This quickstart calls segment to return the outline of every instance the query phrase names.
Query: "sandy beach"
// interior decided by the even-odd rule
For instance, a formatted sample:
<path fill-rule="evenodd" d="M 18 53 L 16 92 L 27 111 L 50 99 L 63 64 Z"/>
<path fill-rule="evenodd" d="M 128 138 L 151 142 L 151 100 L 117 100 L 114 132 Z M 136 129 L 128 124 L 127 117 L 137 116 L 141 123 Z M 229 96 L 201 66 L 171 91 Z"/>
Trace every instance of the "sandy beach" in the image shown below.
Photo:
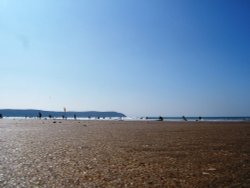
<path fill-rule="evenodd" d="M 0 124 L 0 187 L 99 187 L 250 187 L 250 122 L 154 122 L 112 121 L 30 120 L 13 120 L 1 119 Z"/>

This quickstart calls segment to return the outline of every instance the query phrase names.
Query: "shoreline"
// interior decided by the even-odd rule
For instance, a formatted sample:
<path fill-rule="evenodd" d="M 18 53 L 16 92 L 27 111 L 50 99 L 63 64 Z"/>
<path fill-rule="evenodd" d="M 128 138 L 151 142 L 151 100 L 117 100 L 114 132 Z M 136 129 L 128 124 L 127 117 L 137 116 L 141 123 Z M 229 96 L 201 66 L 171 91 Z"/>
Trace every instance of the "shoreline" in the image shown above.
<path fill-rule="evenodd" d="M 45 117 L 40 118 L 42 119 L 35 117 L 4 117 L 0 119 L 12 120 L 66 120 L 71 121 L 69 120 L 80 121 L 127 121 L 132 122 L 130 121 L 141 122 L 156 122 L 160 120 L 157 118 L 151 118 L 147 119 L 143 118 L 129 118 L 131 117 L 121 118 L 116 117 L 110 118 L 89 118 L 85 117 L 83 118 L 79 117 L 75 119 L 76 118 L 71 117 L 64 119 L 60 117 L 53 118 Z M 186 116 L 187 120 L 183 120 L 183 118 L 179 117 L 169 117 L 163 119 L 163 122 L 226 122 L 250 122 L 250 117 L 204 117 L 203 119 L 199 119 L 195 117 L 187 117 Z"/>

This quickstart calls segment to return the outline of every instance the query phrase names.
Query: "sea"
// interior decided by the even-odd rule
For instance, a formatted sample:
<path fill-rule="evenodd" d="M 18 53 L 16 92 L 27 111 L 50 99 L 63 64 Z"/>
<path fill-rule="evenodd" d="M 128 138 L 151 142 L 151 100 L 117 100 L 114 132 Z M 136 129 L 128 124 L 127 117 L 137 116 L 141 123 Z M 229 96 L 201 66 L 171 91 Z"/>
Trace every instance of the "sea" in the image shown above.
<path fill-rule="evenodd" d="M 181 116 L 183 117 L 163 117 L 163 120 L 166 121 L 222 121 L 220 122 L 229 121 L 250 121 L 250 116 L 248 117 L 249 116 L 239 117 L 185 117 Z M 147 117 L 144 119 L 155 120 L 159 120 L 159 117 L 148 117 L 147 119 Z"/>
<path fill-rule="evenodd" d="M 179 122 L 184 121 L 200 121 L 219 122 L 235 122 L 250 121 L 250 116 L 236 117 L 191 117 L 185 116 L 187 117 L 182 116 L 178 117 L 178 116 L 174 117 L 162 117 L 163 119 L 163 121 Z M 159 119 L 159 117 L 153 117 L 147 116 L 149 117 L 125 117 L 119 118 L 121 117 L 104 118 L 100 118 L 98 119 L 93 117 L 89 119 L 90 118 L 84 117 L 78 117 L 77 120 L 96 120 L 100 121 L 107 120 L 129 121 L 158 121 Z M 18 117 L 17 117 L 4 117 L 4 119 L 39 119 L 35 117 L 32 118 Z M 67 120 L 74 120 L 74 118 L 70 117 L 68 117 Z M 48 117 L 44 117 L 41 119 L 49 119 Z M 56 119 L 63 119 L 61 118 L 53 118 Z"/>

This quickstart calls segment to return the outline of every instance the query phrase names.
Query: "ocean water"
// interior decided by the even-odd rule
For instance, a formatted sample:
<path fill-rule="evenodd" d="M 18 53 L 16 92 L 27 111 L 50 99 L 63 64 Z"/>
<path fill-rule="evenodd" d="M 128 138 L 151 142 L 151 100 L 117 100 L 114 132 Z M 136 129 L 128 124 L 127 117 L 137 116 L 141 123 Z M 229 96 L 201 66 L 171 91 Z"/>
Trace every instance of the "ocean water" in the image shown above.
<path fill-rule="evenodd" d="M 185 117 L 187 121 L 209 121 L 214 122 L 212 121 L 223 122 L 227 121 L 230 122 L 237 122 L 246 121 L 250 121 L 250 116 L 238 117 L 201 117 L 201 119 L 198 118 L 200 117 L 187 117 L 189 116 Z M 99 121 L 106 120 L 114 120 L 133 121 L 155 121 L 159 120 L 159 117 L 135 117 L 137 118 L 131 117 L 125 117 L 121 118 L 117 117 L 107 118 L 102 118 L 98 119 L 93 117 L 90 119 L 86 117 L 78 117 L 77 120 L 101 120 Z M 163 120 L 166 121 L 186 121 L 182 118 L 184 117 L 163 117 Z M 19 117 L 5 117 L 2 119 L 39 119 L 36 117 L 31 118 Z M 67 120 L 74 120 L 74 118 L 70 117 L 68 117 Z M 49 119 L 48 117 L 44 117 L 41 119 Z M 63 119 L 61 118 L 52 118 L 55 119 Z"/>
<path fill-rule="evenodd" d="M 198 117 L 185 117 L 187 121 L 250 121 L 250 117 L 201 117 L 201 119 Z M 164 121 L 186 121 L 182 118 L 184 117 L 163 117 L 164 119 Z M 149 120 L 157 120 L 160 118 L 158 117 L 148 117 Z"/>

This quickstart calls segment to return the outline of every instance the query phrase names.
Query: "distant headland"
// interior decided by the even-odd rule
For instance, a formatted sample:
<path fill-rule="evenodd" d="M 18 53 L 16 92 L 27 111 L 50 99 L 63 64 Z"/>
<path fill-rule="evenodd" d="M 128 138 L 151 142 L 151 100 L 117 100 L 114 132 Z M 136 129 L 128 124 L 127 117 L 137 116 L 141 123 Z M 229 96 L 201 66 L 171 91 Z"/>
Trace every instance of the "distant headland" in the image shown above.
<path fill-rule="evenodd" d="M 64 116 L 70 118 L 74 117 L 85 118 L 95 117 L 110 118 L 116 117 L 121 118 L 121 117 L 125 117 L 127 116 L 122 113 L 110 111 L 105 112 L 93 111 L 82 111 L 84 112 L 76 111 L 70 111 L 66 112 L 60 111 L 48 111 L 33 109 L 0 109 L 0 114 L 4 117 L 28 117 L 32 118 L 33 117 L 37 117 L 40 115 L 43 117 L 51 117 L 56 118 Z"/>

